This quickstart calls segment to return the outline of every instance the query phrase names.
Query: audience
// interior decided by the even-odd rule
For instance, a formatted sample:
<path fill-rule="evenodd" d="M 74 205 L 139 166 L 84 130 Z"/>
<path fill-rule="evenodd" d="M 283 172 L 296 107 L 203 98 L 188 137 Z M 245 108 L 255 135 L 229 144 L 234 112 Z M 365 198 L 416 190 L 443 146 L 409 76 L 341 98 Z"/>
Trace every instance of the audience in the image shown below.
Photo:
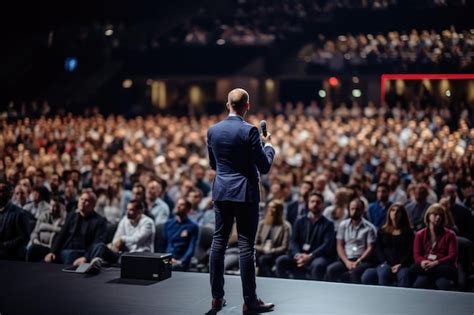
<path fill-rule="evenodd" d="M 473 121 L 468 114 L 451 114 L 446 108 L 409 106 L 390 108 L 384 103 L 378 109 L 371 103 L 364 107 L 356 103 L 336 107 L 328 102 L 321 108 L 314 102 L 305 108 L 302 103 L 275 107 L 272 114 L 248 116 L 249 121 L 255 124 L 265 118 L 279 153 L 269 174 L 262 177 L 264 200 L 283 203 L 282 215 L 293 224 L 288 236 L 291 241 L 292 256 L 286 256 L 283 238 L 276 232 L 289 230 L 286 222 L 279 224 L 280 207 L 269 204 L 262 221 L 257 247 L 261 275 L 302 278 L 338 280 L 344 273 L 356 282 L 373 283 L 407 286 L 405 273 L 410 263 L 396 263 L 397 246 L 386 240 L 406 238 L 405 228 L 393 228 L 398 217 L 390 219 L 390 203 L 404 202 L 411 223 L 416 230 L 424 229 L 426 210 L 432 202 L 439 202 L 445 206 L 446 216 L 445 226 L 456 232 L 459 246 L 458 266 L 468 272 L 472 262 L 470 251 L 473 227 L 472 212 L 474 146 L 470 140 L 474 137 Z M 138 222 L 153 220 L 152 226 L 170 247 L 144 246 L 143 251 L 168 251 L 174 254 L 174 269 L 187 270 L 200 227 L 193 225 L 195 219 L 200 226 L 213 226 L 215 221 L 209 189 L 215 174 L 207 169 L 206 130 L 221 116 L 175 117 L 158 115 L 125 119 L 121 116 L 104 117 L 96 113 L 87 117 L 74 116 L 29 118 L 3 121 L 0 136 L 0 175 L 15 192 L 4 199 L 2 211 L 18 207 L 28 210 L 12 210 L 15 216 L 0 214 L 0 235 L 2 259 L 25 259 L 25 249 L 29 261 L 45 260 L 78 265 L 96 256 L 115 263 L 122 252 L 135 250 L 131 243 L 117 241 L 118 225 L 127 219 L 130 200 L 140 201 L 144 210 Z M 341 229 L 354 230 L 352 223 L 347 201 L 355 198 L 363 201 L 355 203 L 357 208 L 362 207 L 360 223 L 369 234 L 370 226 L 364 215 L 379 227 L 378 234 L 367 237 L 354 256 L 350 247 L 351 242 L 360 243 L 344 233 L 337 238 L 350 244 L 343 247 L 346 262 L 334 243 L 325 258 L 331 263 L 331 252 L 338 250 L 339 260 L 325 272 L 319 258 L 310 256 L 320 244 L 309 244 L 310 249 L 305 250 L 305 226 L 312 226 L 311 220 L 317 217 L 314 227 L 326 219 L 333 222 L 332 238 Z M 96 191 L 98 200 L 85 208 L 85 202 L 77 197 L 78 191 Z M 314 207 L 308 196 L 313 189 L 326 196 L 323 204 Z M 140 225 L 128 217 L 130 227 L 124 234 L 136 235 Z M 169 208 L 179 201 L 179 207 L 187 217 L 171 214 Z M 229 246 L 226 262 L 238 269 L 238 260 L 232 260 L 231 250 L 238 250 Z M 168 234 L 170 230 L 180 230 L 184 226 L 189 237 Z M 66 211 L 57 211 L 63 197 Z M 170 217 L 168 233 L 164 234 L 164 224 Z M 371 252 L 374 245 L 376 261 L 372 262 Z M 60 232 L 61 221 L 66 212 L 67 217 Z M 93 253 L 93 248 L 107 253 Z"/>

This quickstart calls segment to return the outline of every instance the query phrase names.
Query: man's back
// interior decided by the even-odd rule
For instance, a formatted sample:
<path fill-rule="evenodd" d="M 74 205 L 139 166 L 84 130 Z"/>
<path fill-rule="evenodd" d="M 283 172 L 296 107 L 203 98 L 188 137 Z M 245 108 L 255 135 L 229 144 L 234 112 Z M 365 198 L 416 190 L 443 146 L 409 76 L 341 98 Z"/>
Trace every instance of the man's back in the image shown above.
<path fill-rule="evenodd" d="M 272 148 L 265 149 L 265 152 L 262 151 L 259 132 L 257 128 L 247 123 L 240 116 L 229 116 L 228 118 L 211 127 L 208 132 L 208 144 L 211 167 L 217 171 L 212 193 L 213 199 L 218 201 L 259 202 L 258 177 L 258 171 L 265 173 L 269 171 L 274 153 Z M 271 154 L 270 162 L 265 154 Z"/>

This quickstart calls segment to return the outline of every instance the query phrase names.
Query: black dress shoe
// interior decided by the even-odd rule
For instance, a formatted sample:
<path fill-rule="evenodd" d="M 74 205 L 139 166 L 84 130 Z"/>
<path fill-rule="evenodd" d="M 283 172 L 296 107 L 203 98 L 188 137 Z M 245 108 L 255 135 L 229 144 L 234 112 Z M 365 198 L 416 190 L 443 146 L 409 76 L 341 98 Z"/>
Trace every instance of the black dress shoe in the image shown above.
<path fill-rule="evenodd" d="M 243 314 L 255 314 L 268 312 L 272 311 L 275 305 L 272 303 L 264 303 L 261 299 L 257 299 L 254 303 L 248 304 L 244 303 L 243 306 Z"/>
<path fill-rule="evenodd" d="M 226 300 L 223 298 L 213 298 L 212 301 L 211 306 L 212 304 L 212 310 L 216 311 L 220 311 L 225 305 L 226 307 Z"/>

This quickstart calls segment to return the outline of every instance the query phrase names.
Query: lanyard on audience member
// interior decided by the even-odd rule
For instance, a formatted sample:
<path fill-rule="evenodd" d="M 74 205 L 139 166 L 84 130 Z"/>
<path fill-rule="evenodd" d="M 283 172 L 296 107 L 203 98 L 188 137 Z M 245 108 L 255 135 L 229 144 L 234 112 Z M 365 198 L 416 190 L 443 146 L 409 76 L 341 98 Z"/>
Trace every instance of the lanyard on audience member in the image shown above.
<path fill-rule="evenodd" d="M 316 229 L 317 231 L 316 225 L 319 220 L 312 224 L 310 220 L 308 218 L 308 223 L 306 231 L 306 240 L 305 244 L 312 244 L 314 240 L 316 233 Z M 310 226 L 314 226 L 313 227 L 311 235 L 311 242 L 309 238 L 310 232 Z"/>

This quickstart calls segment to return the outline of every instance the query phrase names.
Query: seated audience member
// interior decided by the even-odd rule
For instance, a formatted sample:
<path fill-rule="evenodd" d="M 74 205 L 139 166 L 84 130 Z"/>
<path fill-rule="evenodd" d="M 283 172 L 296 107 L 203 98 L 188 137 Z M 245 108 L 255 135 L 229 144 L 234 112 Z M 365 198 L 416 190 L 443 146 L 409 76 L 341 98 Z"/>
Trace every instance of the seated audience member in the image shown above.
<path fill-rule="evenodd" d="M 387 216 L 387 212 L 392 203 L 388 200 L 389 198 L 389 192 L 387 184 L 383 183 L 378 183 L 376 191 L 376 201 L 370 204 L 368 210 L 368 217 L 370 222 L 378 229 L 382 226 Z"/>
<path fill-rule="evenodd" d="M 61 228 L 64 224 L 66 217 L 66 210 L 64 205 L 60 199 L 54 196 L 50 202 L 49 211 L 42 214 L 37 221 L 34 229 L 30 237 L 30 243 L 27 249 L 27 253 L 26 260 L 33 262 L 42 261 L 47 254 L 51 251 L 52 244 L 55 238 L 61 230 Z"/>
<path fill-rule="evenodd" d="M 44 186 L 34 186 L 32 193 L 32 202 L 25 205 L 23 209 L 32 214 L 37 221 L 43 214 L 47 212 L 50 207 L 49 202 L 49 193 L 48 189 Z"/>
<path fill-rule="evenodd" d="M 78 210 L 70 213 L 67 215 L 65 223 L 53 245 L 49 254 L 47 254 L 44 260 L 48 263 L 56 262 L 71 265 L 78 266 L 91 260 L 91 251 L 94 245 L 101 242 L 105 242 L 107 223 L 106 219 L 95 212 L 96 197 L 92 190 L 84 189 L 80 197 L 78 203 Z"/>
<path fill-rule="evenodd" d="M 392 203 L 399 203 L 404 205 L 407 201 L 408 200 L 406 192 L 404 191 L 400 185 L 400 180 L 401 182 L 400 175 L 396 172 L 394 172 L 389 175 L 388 181 L 389 193 L 389 201 Z"/>
<path fill-rule="evenodd" d="M 197 188 L 192 188 L 188 193 L 186 197 L 186 198 L 191 204 L 191 209 L 188 215 L 188 217 L 194 221 L 194 222 L 198 222 L 203 214 L 205 214 L 203 210 L 199 208 L 200 203 L 202 199 L 203 194 L 201 190 Z"/>
<path fill-rule="evenodd" d="M 17 206 L 23 209 L 30 203 L 28 196 L 27 189 L 20 185 L 17 185 L 14 190 L 14 193 L 12 199 L 12 203 Z"/>
<path fill-rule="evenodd" d="M 364 204 L 362 200 L 358 199 L 353 199 L 349 205 L 349 219 L 343 221 L 340 225 L 337 234 L 337 253 L 340 259 L 327 267 L 327 280 L 334 281 L 340 280 L 342 275 L 348 272 L 351 282 L 355 283 L 359 283 L 365 270 L 369 268 L 373 265 L 371 257 L 374 247 L 376 239 L 376 229 L 369 221 L 363 218 L 364 210 Z"/>
<path fill-rule="evenodd" d="M 458 231 L 457 235 L 460 237 L 471 240 L 474 240 L 474 223 L 473 216 L 470 210 L 459 202 L 456 185 L 449 184 L 444 187 L 443 193 L 443 197 L 447 199 L 447 206 L 446 208 L 451 214 Z"/>
<path fill-rule="evenodd" d="M 427 210 L 424 218 L 426 227 L 416 233 L 414 243 L 414 258 L 415 264 L 411 267 L 411 272 L 415 280 L 413 286 L 416 288 L 430 288 L 434 285 L 437 289 L 448 290 L 452 288 L 457 277 L 456 261 L 457 257 L 457 242 L 455 233 L 451 230 L 445 227 L 447 220 L 445 212 L 440 204 L 433 204 Z"/>
<path fill-rule="evenodd" d="M 303 181 L 299 187 L 298 194 L 298 199 L 293 201 L 289 203 L 287 207 L 286 220 L 293 226 L 297 219 L 306 215 L 308 210 L 306 209 L 308 196 L 309 192 L 313 189 L 313 183 L 310 181 Z"/>
<path fill-rule="evenodd" d="M 362 283 L 367 284 L 376 283 L 378 278 L 378 284 L 387 286 L 392 285 L 396 279 L 399 287 L 410 287 L 409 270 L 412 260 L 414 234 L 405 209 L 403 205 L 399 203 L 394 203 L 389 209 L 386 215 L 385 223 L 378 231 L 375 251 L 377 260 L 380 264 L 375 268 L 370 268 L 365 271 L 362 277 Z"/>
<path fill-rule="evenodd" d="M 121 254 L 125 252 L 154 252 L 155 225 L 152 219 L 144 215 L 144 204 L 140 201 L 136 200 L 132 200 L 128 202 L 126 216 L 122 218 L 114 235 L 112 243 L 108 246 L 104 243 L 97 243 L 92 250 L 91 256 L 92 258 L 99 257 L 109 263 L 118 263 Z"/>
<path fill-rule="evenodd" d="M 186 271 L 189 267 L 190 261 L 194 253 L 197 241 L 199 229 L 197 224 L 188 218 L 188 214 L 191 208 L 191 203 L 183 198 L 179 198 L 176 203 L 175 216 L 174 218 L 168 220 L 165 224 L 162 235 L 164 252 L 172 254 L 173 258 L 172 257 L 173 270 Z"/>
<path fill-rule="evenodd" d="M 25 256 L 25 248 L 29 238 L 29 229 L 27 213 L 23 210 L 11 202 L 12 188 L 6 181 L 0 180 L 0 260 L 24 260 Z"/>
<path fill-rule="evenodd" d="M 335 194 L 334 205 L 329 206 L 324 209 L 323 214 L 329 221 L 333 222 L 336 233 L 340 223 L 348 217 L 348 208 L 347 210 L 348 202 L 348 190 L 344 188 L 338 188 Z"/>
<path fill-rule="evenodd" d="M 415 186 L 414 196 L 414 200 L 410 202 L 406 205 L 406 209 L 411 222 L 416 232 L 424 227 L 424 222 L 423 218 L 426 210 L 431 205 L 427 201 L 429 190 L 428 185 L 421 183 Z"/>
<path fill-rule="evenodd" d="M 284 220 L 284 210 L 283 203 L 278 200 L 272 200 L 268 205 L 264 220 L 260 221 L 257 229 L 256 238 L 256 246 L 255 244 L 257 262 L 259 267 L 259 275 L 269 277 L 273 275 L 272 268 L 274 266 L 276 258 L 281 255 L 287 253 L 291 231 L 291 226 L 288 222 Z"/>
<path fill-rule="evenodd" d="M 170 210 L 167 204 L 163 201 L 162 196 L 164 194 L 162 180 L 152 180 L 147 184 L 146 195 L 146 199 L 149 211 L 153 217 L 156 225 L 166 222 L 169 218 L 170 214 Z"/>
<path fill-rule="evenodd" d="M 305 278 L 308 271 L 312 279 L 319 280 L 323 280 L 327 265 L 331 262 L 334 243 L 334 225 L 321 214 L 324 208 L 324 198 L 319 192 L 313 192 L 309 194 L 308 203 L 308 214 L 298 219 L 295 223 L 290 246 L 291 254 L 282 256 L 277 259 L 276 266 L 277 277 L 288 277 L 288 273 L 292 273 L 295 278 Z"/>

